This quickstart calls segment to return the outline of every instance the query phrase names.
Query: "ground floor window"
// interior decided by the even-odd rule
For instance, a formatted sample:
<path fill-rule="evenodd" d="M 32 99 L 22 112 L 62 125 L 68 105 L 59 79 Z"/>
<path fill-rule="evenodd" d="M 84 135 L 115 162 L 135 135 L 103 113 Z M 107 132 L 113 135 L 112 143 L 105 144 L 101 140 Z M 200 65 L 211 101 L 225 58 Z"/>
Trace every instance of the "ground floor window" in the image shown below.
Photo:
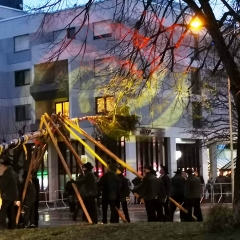
<path fill-rule="evenodd" d="M 158 171 L 160 170 L 160 164 L 164 164 L 163 157 L 164 155 L 163 138 L 157 136 L 151 137 L 153 136 L 136 136 L 136 142 L 137 162 L 137 169 L 140 174 L 143 174 L 143 169 L 144 165 L 146 165 L 151 164 L 157 172 Z"/>
<path fill-rule="evenodd" d="M 197 143 L 177 143 L 176 146 L 176 150 L 181 152 L 181 156 L 177 161 L 177 168 L 179 168 L 183 171 L 188 170 L 186 169 L 191 168 L 195 171 L 200 172 L 200 167 L 201 169 L 199 158 L 199 154 L 200 146 L 198 143 L 198 141 L 195 142 Z"/>
<path fill-rule="evenodd" d="M 125 162 L 126 162 L 125 147 L 125 141 L 124 137 L 118 140 L 110 138 L 105 136 L 105 137 L 97 139 L 99 143 L 103 144 L 107 149 L 113 153 L 119 158 Z M 107 163 L 113 161 L 114 161 L 108 154 L 96 146 L 95 147 L 95 152 Z M 95 158 L 95 169 L 94 169 L 97 175 L 100 177 L 104 174 L 105 169 L 103 165 L 99 162 L 99 160 Z"/>

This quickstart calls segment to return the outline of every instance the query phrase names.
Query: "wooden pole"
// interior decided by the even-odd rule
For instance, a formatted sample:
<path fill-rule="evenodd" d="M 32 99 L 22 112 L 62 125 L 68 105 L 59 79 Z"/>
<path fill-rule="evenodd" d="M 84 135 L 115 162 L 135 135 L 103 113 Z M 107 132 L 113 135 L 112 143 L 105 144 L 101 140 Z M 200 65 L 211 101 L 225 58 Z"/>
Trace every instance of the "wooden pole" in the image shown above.
<path fill-rule="evenodd" d="M 170 197 L 169 196 L 169 200 L 173 202 L 177 207 L 185 213 L 189 213 L 188 212 L 185 208 L 181 207 L 183 206 L 181 205 L 173 199 Z M 193 215 L 192 214 L 192 218 L 197 221 L 197 218 Z"/>
<path fill-rule="evenodd" d="M 133 173 L 138 177 L 142 179 L 143 177 L 131 167 L 129 166 L 123 161 L 114 154 L 103 145 L 97 141 L 92 137 L 88 134 L 82 129 L 78 127 L 69 120 L 62 117 L 59 118 L 63 119 L 61 120 L 72 127 L 81 134 L 89 140 L 106 153 L 111 157 L 117 162 L 121 165 L 126 168 Z"/>
<path fill-rule="evenodd" d="M 116 209 L 120 218 L 121 218 L 124 223 L 128 223 L 123 213 L 116 207 Z"/>
<path fill-rule="evenodd" d="M 29 167 L 27 176 L 25 182 L 23 191 L 21 200 L 20 205 L 18 209 L 17 215 L 16 218 L 16 224 L 18 224 L 22 208 L 23 204 L 25 198 L 28 185 L 34 164 L 35 159 L 36 155 L 37 147 L 36 144 L 33 153 L 32 151 L 31 161 Z"/>
<path fill-rule="evenodd" d="M 46 121 L 45 117 L 43 117 L 43 122 L 45 125 L 52 141 L 55 147 L 63 165 L 67 174 L 68 174 L 69 179 L 72 179 L 72 176 L 68 167 L 60 150 L 57 143 L 56 139 L 55 139 L 51 130 Z M 85 206 L 78 190 L 76 184 L 72 183 L 72 185 L 79 201 L 86 216 L 89 223 L 92 224 L 92 221 L 89 215 Z"/>
<path fill-rule="evenodd" d="M 59 129 L 53 122 L 51 118 L 46 114 L 45 113 L 45 117 L 49 120 L 52 125 L 51 125 L 56 131 L 59 135 L 60 137 L 68 147 L 70 151 L 71 151 L 79 165 L 80 169 L 82 174 L 84 175 L 84 173 L 82 169 L 83 162 L 82 161 L 70 143 Z"/>

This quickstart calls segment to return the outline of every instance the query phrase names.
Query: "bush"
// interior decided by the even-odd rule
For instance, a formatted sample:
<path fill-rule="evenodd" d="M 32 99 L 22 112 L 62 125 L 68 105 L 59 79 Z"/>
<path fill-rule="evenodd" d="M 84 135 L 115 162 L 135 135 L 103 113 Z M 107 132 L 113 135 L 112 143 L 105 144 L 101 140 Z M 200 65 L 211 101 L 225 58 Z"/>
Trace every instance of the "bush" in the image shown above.
<path fill-rule="evenodd" d="M 209 212 L 205 222 L 204 223 L 205 229 L 206 227 L 207 232 L 211 233 L 222 232 L 228 232 L 233 230 L 236 226 L 236 221 L 234 217 L 233 209 L 223 205 L 216 205 L 212 207 Z"/>

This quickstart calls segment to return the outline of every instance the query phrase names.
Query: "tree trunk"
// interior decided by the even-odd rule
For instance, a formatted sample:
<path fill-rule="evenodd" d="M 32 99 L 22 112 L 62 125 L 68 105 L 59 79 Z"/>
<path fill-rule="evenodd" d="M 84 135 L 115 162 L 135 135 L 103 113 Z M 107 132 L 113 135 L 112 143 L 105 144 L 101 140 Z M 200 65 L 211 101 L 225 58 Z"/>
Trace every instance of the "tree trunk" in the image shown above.
<path fill-rule="evenodd" d="M 234 206 L 238 204 L 240 201 L 240 139 L 238 136 L 237 145 L 237 156 L 235 172 L 234 179 Z M 238 135 L 240 132 L 240 104 L 237 104 L 236 102 L 236 107 L 238 115 Z M 239 102 L 240 100 L 240 96 L 237 96 L 236 98 Z"/>

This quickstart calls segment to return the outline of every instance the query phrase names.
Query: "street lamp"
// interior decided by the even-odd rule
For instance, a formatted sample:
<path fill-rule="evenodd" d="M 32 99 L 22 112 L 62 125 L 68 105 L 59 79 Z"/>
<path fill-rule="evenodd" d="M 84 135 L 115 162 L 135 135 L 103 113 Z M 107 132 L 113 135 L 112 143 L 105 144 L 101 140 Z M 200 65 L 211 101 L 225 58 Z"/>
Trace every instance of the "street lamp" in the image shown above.
<path fill-rule="evenodd" d="M 198 17 L 193 18 L 190 22 L 190 25 L 191 29 L 196 30 L 200 30 L 202 26 L 202 23 Z"/>

